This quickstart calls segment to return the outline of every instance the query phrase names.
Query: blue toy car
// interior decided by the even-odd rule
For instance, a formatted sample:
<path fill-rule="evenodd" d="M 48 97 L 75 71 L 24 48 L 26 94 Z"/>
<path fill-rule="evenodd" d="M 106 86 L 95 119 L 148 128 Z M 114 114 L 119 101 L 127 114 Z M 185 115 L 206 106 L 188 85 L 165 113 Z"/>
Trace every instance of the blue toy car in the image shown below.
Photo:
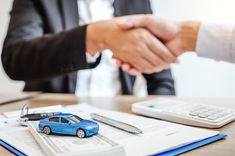
<path fill-rule="evenodd" d="M 67 113 L 63 113 L 59 114 L 45 118 L 40 120 L 39 125 L 39 129 L 43 132 L 48 135 L 54 133 L 60 134 L 75 135 L 79 137 L 80 138 L 88 137 L 98 133 L 99 129 L 99 125 L 95 122 L 89 120 L 85 120 L 75 115 Z"/>

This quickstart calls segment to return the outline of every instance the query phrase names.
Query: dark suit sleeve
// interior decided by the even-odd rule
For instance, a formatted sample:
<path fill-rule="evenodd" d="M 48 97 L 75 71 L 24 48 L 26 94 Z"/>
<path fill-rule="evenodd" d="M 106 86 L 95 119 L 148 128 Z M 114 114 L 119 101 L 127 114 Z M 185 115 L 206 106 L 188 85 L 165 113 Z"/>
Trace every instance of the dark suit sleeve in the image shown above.
<path fill-rule="evenodd" d="M 33 2 L 28 0 L 15 0 L 13 4 L 13 8 L 11 12 L 11 17 L 8 32 L 5 40 L 2 54 L 2 58 L 3 66 L 6 72 L 10 78 L 17 80 L 25 80 L 23 81 L 42 79 L 47 79 L 81 69 L 85 69 L 91 67 L 86 61 L 85 51 L 86 49 L 86 26 L 77 27 L 70 30 L 54 34 L 50 34 L 44 35 L 45 32 L 44 23 L 38 11 L 34 6 Z"/>
<path fill-rule="evenodd" d="M 175 95 L 174 81 L 172 76 L 171 71 L 170 69 L 157 73 L 149 74 L 144 74 L 144 76 L 147 82 L 147 86 L 148 94 L 151 95 Z"/>

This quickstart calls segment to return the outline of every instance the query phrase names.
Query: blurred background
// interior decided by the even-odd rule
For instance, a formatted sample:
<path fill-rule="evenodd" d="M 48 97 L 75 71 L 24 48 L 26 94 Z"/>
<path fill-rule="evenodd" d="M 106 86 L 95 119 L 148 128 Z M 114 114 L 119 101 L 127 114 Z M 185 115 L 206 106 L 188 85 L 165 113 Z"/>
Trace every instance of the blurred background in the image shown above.
<path fill-rule="evenodd" d="M 183 97 L 209 97 L 230 98 L 235 97 L 235 65 L 227 63 L 213 61 L 208 59 L 198 58 L 193 54 L 189 53 L 180 57 L 180 64 L 174 65 L 172 66 L 174 78 L 175 78 L 177 95 Z M 200 20 L 208 22 L 218 22 L 231 21 L 235 22 L 235 13 L 234 9 L 235 5 L 235 0 L 166 0 L 152 0 L 152 5 L 155 15 L 166 18 L 176 20 Z M 0 51 L 2 48 L 2 44 L 5 37 L 10 16 L 9 15 L 10 9 L 11 11 L 12 0 L 8 0 L 6 1 L 2 1 L 0 7 Z M 0 93 L 11 92 L 11 93 L 20 92 L 22 90 L 24 83 L 10 80 L 6 75 L 1 66 L 0 67 Z"/>

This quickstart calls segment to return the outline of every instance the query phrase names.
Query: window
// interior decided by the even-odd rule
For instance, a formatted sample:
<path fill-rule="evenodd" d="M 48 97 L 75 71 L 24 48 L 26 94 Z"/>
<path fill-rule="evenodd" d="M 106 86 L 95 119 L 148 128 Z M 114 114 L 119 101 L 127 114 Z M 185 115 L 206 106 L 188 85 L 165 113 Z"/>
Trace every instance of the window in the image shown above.
<path fill-rule="evenodd" d="M 59 122 L 59 117 L 53 117 L 48 120 L 51 122 Z"/>
<path fill-rule="evenodd" d="M 80 122 L 80 120 L 83 120 L 79 117 L 74 115 L 69 118 L 69 119 L 73 121 L 74 122 Z"/>
<path fill-rule="evenodd" d="M 69 121 L 67 119 L 63 118 L 61 118 L 61 123 L 69 123 Z"/>

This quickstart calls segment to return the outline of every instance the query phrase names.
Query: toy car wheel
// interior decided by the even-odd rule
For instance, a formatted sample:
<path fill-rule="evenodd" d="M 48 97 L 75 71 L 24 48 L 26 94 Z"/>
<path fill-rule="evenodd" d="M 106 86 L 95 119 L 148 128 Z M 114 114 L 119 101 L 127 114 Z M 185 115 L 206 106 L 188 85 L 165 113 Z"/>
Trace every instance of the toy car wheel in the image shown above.
<path fill-rule="evenodd" d="M 80 138 L 85 138 L 86 136 L 85 132 L 83 131 L 85 130 L 79 129 L 77 131 L 77 136 Z"/>
<path fill-rule="evenodd" d="M 51 131 L 50 127 L 46 126 L 43 128 L 43 132 L 48 135 L 52 132 Z"/>

